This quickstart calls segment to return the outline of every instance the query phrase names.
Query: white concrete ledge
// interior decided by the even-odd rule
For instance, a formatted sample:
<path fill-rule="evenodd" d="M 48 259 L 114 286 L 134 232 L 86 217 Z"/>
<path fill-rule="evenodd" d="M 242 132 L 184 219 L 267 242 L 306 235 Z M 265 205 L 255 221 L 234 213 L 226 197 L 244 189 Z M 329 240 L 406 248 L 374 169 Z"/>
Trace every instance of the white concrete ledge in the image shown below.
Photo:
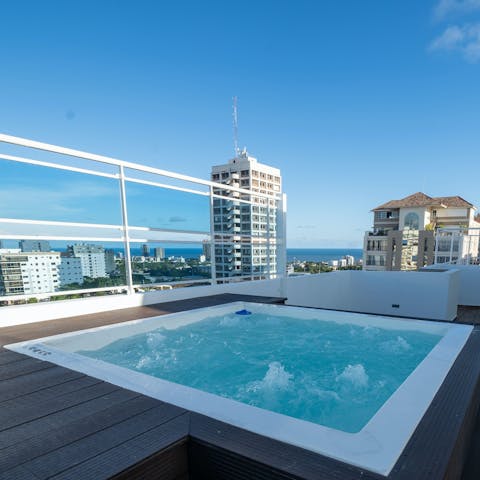
<path fill-rule="evenodd" d="M 439 320 L 451 321 L 456 317 L 458 301 L 460 276 L 458 271 L 453 269 L 444 272 L 342 271 L 289 278 L 287 284 L 287 304 L 292 305 L 367 313 Z"/>

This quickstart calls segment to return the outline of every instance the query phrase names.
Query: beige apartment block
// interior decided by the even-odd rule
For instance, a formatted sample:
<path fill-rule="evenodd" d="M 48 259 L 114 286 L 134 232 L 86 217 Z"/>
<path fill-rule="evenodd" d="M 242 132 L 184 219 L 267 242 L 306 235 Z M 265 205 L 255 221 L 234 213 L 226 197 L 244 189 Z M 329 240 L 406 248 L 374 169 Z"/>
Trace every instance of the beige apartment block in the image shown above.
<path fill-rule="evenodd" d="M 365 233 L 363 266 L 364 270 L 415 270 L 434 263 L 442 263 L 460 258 L 478 258 L 479 250 L 478 236 L 474 237 L 469 235 L 470 231 L 480 228 L 480 224 L 475 219 L 476 207 L 459 196 L 439 197 L 431 197 L 421 192 L 418 192 L 399 200 L 392 200 L 373 209 L 373 229 Z M 446 231 L 450 229 L 460 232 L 453 244 L 450 236 L 447 240 L 436 240 L 438 230 Z M 462 240 L 468 238 L 468 243 Z"/>

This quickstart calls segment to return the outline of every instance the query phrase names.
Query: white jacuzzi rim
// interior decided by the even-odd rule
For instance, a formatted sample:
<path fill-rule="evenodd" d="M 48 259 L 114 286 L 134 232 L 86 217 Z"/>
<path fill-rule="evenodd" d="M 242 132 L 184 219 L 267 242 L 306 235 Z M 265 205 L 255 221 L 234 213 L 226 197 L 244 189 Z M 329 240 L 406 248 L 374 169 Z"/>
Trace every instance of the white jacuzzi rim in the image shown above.
<path fill-rule="evenodd" d="M 8 349 L 54 363 L 125 388 L 132 390 L 262 435 L 307 449 L 384 475 L 388 475 L 429 406 L 471 333 L 474 326 L 459 324 L 300 307 L 243 302 L 234 302 L 225 304 L 183 311 L 92 328 L 6 345 Z M 98 360 L 75 353 L 79 349 L 95 350 L 118 339 L 155 329 L 161 326 L 174 328 L 201 320 L 208 316 L 231 313 L 243 308 L 255 311 L 266 311 L 281 316 L 295 314 L 305 318 L 318 319 L 325 315 L 324 320 L 360 325 L 378 326 L 382 328 L 417 330 L 443 335 L 442 339 L 422 361 L 411 374 L 358 433 L 349 433 L 255 407 Z M 86 349 L 81 340 L 101 332 L 113 334 Z M 178 320 L 173 327 L 172 318 Z"/>

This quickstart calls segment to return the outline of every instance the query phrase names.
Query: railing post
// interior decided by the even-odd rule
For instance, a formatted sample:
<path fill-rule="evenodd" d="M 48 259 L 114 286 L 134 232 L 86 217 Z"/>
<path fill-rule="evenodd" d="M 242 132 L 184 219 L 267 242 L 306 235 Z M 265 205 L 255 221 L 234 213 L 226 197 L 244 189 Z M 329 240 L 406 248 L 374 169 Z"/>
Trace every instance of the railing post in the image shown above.
<path fill-rule="evenodd" d="M 281 282 L 281 295 L 286 297 L 287 289 L 287 261 L 286 238 L 286 222 L 287 202 L 287 198 L 286 194 L 282 194 L 281 199 L 277 208 L 277 248 L 276 246 L 277 254 L 277 272 L 280 276 Z"/>
<path fill-rule="evenodd" d="M 214 285 L 217 283 L 216 274 L 215 248 L 215 243 L 214 236 L 215 238 L 214 225 L 214 205 L 213 188 L 211 185 L 209 189 L 210 197 L 209 195 L 210 201 L 210 238 L 211 274 L 211 284 Z"/>
<path fill-rule="evenodd" d="M 119 167 L 119 179 L 120 191 L 122 214 L 122 222 L 124 242 L 125 254 L 125 268 L 127 287 L 127 291 L 129 295 L 134 293 L 132 273 L 130 245 L 128 224 L 127 205 L 126 195 L 125 180 L 124 168 L 121 164 Z"/>
<path fill-rule="evenodd" d="M 450 246 L 450 258 L 449 263 L 452 264 L 453 258 L 453 254 L 454 236 L 454 232 L 450 232 L 450 239 L 451 237 Z"/>
<path fill-rule="evenodd" d="M 267 278 L 270 280 L 272 278 L 271 271 L 271 248 L 270 221 L 270 199 L 267 199 L 267 253 L 267 270 L 268 274 Z"/>

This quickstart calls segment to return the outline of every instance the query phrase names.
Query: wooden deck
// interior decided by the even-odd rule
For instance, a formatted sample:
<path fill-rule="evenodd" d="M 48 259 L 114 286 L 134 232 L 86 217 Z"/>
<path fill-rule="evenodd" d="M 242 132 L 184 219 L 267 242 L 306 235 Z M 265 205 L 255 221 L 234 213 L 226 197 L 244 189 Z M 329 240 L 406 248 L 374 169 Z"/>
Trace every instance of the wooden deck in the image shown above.
<path fill-rule="evenodd" d="M 464 306 L 459 306 L 457 312 L 457 317 L 455 321 L 461 323 L 465 323 L 475 325 L 480 325 L 480 307 Z"/>
<path fill-rule="evenodd" d="M 0 480 L 87 479 L 160 479 L 165 480 L 208 479 L 243 480 L 247 479 L 378 480 L 383 477 L 308 451 L 261 436 L 55 365 L 0 348 Z M 459 478 L 468 451 L 467 472 L 474 473 L 479 464 L 474 441 L 468 449 L 478 410 L 480 366 L 480 328 L 474 332 L 388 478 L 392 480 Z M 0 329 L 0 345 L 102 325 L 242 300 L 275 304 L 283 299 L 226 294 L 104 313 L 30 324 Z M 471 480 L 480 478 L 466 475 L 465 479 Z"/>

